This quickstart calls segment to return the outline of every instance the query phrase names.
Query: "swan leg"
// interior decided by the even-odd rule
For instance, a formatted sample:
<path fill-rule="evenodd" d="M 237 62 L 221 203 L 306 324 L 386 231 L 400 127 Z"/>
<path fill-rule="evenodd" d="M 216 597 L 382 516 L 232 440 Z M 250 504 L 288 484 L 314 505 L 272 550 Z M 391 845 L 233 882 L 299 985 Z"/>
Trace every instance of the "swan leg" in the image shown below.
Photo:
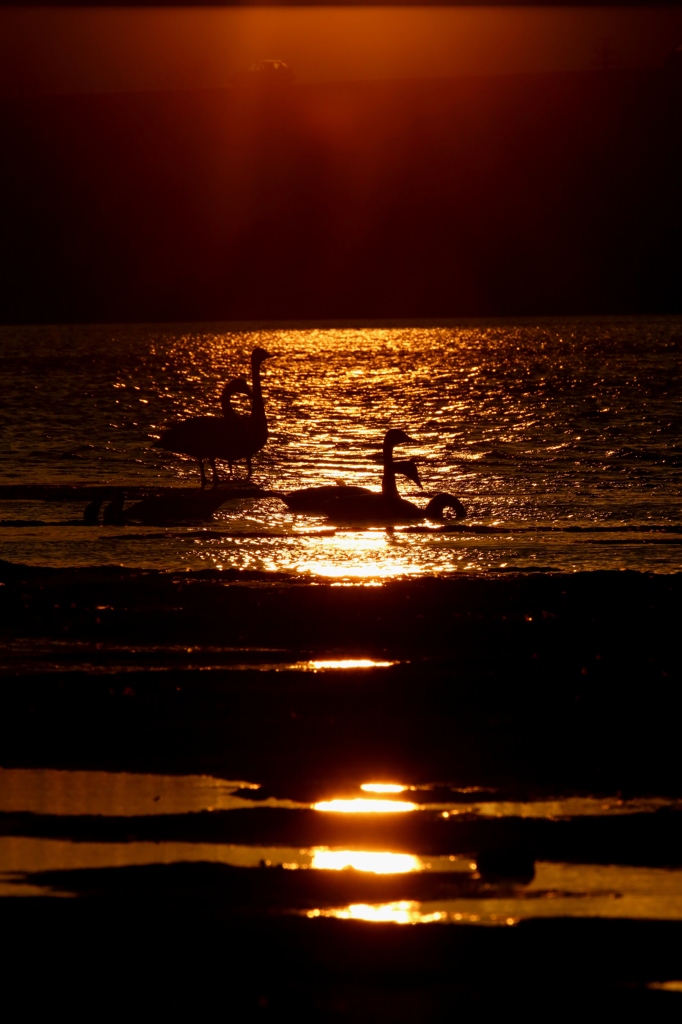
<path fill-rule="evenodd" d="M 231 480 L 233 476 L 233 462 L 230 460 L 228 460 L 229 472 L 229 476 Z"/>
<path fill-rule="evenodd" d="M 248 470 L 247 475 L 247 479 L 250 479 L 252 474 L 252 465 L 250 456 L 247 456 L 247 468 Z"/>
<path fill-rule="evenodd" d="M 198 459 L 200 469 L 201 479 L 201 489 L 203 490 L 206 485 L 206 480 L 203 463 L 203 459 L 199 458 Z"/>
<path fill-rule="evenodd" d="M 210 463 L 212 471 L 212 486 L 214 489 L 218 486 L 219 480 L 218 472 L 214 458 L 210 458 Z"/>

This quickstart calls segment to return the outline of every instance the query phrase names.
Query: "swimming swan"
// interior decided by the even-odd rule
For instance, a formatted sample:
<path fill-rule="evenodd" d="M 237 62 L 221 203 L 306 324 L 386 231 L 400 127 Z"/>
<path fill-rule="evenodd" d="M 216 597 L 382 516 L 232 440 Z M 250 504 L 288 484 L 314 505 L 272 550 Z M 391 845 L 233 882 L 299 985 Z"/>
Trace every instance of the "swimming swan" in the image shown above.
<path fill-rule="evenodd" d="M 232 474 L 232 461 L 246 456 L 242 454 L 242 439 L 245 421 L 250 421 L 252 416 L 240 415 L 232 408 L 230 400 L 233 394 L 242 393 L 251 397 L 251 390 L 244 377 L 236 377 L 227 383 L 221 395 L 222 416 L 196 416 L 171 426 L 154 445 L 155 447 L 196 458 L 199 463 L 202 490 L 206 485 L 203 461 L 209 460 L 213 475 L 213 487 L 217 486 L 219 480 L 215 462 L 216 458 L 227 459 Z"/>
<path fill-rule="evenodd" d="M 388 430 L 384 440 L 384 473 L 382 481 L 382 492 L 354 495 L 341 494 L 331 508 L 325 510 L 329 518 L 339 522 L 376 521 L 387 522 L 420 520 L 426 518 L 442 520 L 444 509 L 449 507 L 454 509 L 456 518 L 465 518 L 466 509 L 456 497 L 444 493 L 434 496 L 424 510 L 399 495 L 395 479 L 395 464 L 392 458 L 393 449 L 397 444 L 414 443 L 402 430 Z"/>
<path fill-rule="evenodd" d="M 338 484 L 302 489 L 287 495 L 278 495 L 287 505 L 290 511 L 334 515 L 341 504 L 345 508 L 349 505 L 364 503 L 375 504 L 383 500 L 387 501 L 398 495 L 395 477 L 398 473 L 405 476 L 422 488 L 415 459 L 393 461 L 393 450 L 399 444 L 408 444 L 415 443 L 404 431 L 394 429 L 388 431 L 384 437 L 382 459 L 384 468 L 381 493 L 359 486 Z"/>
<path fill-rule="evenodd" d="M 290 511 L 300 513 L 326 514 L 340 498 L 346 498 L 353 495 L 370 495 L 378 493 L 365 487 L 338 482 L 331 485 L 325 485 L 297 490 L 288 494 L 277 494 L 285 503 Z M 421 483 L 415 459 L 393 461 L 393 473 L 405 476 L 421 488 Z"/>

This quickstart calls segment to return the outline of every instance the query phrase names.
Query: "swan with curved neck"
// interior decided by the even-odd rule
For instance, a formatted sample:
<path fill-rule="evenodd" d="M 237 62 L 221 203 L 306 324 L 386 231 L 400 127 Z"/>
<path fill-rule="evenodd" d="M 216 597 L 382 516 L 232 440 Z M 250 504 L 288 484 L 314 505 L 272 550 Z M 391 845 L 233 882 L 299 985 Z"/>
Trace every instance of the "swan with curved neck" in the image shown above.
<path fill-rule="evenodd" d="M 382 459 L 384 467 L 381 492 L 377 492 L 365 487 L 338 483 L 302 489 L 291 493 L 278 495 L 287 505 L 290 511 L 304 513 L 325 514 L 330 515 L 337 509 L 339 502 L 343 503 L 366 499 L 370 502 L 383 498 L 387 500 L 398 494 L 395 478 L 396 474 L 404 476 L 422 488 L 416 461 L 412 459 L 394 461 L 393 450 L 399 444 L 415 443 L 405 432 L 398 430 L 389 430 L 384 438 Z"/>
<path fill-rule="evenodd" d="M 219 478 L 215 462 L 217 458 L 226 459 L 230 465 L 230 476 L 232 472 L 232 464 L 236 459 L 245 457 L 241 452 L 239 441 L 242 431 L 242 421 L 248 421 L 251 417 L 238 414 L 231 404 L 231 397 L 239 392 L 251 397 L 251 390 L 244 377 L 236 377 L 227 383 L 221 395 L 222 416 L 200 416 L 187 419 L 170 427 L 153 446 L 195 458 L 199 462 L 202 490 L 206 485 L 206 478 L 204 470 L 204 460 L 208 460 L 211 466 L 213 477 L 213 487 L 217 486 Z"/>
<path fill-rule="evenodd" d="M 341 496 L 326 512 L 329 518 L 341 522 L 375 521 L 386 522 L 414 521 L 426 518 L 442 520 L 445 508 L 453 508 L 457 519 L 466 517 L 466 510 L 459 500 L 452 495 L 442 493 L 432 498 L 424 510 L 399 495 L 395 479 L 396 465 L 392 457 L 393 449 L 397 444 L 414 443 L 402 430 L 389 430 L 384 439 L 384 470 L 381 493 Z"/>

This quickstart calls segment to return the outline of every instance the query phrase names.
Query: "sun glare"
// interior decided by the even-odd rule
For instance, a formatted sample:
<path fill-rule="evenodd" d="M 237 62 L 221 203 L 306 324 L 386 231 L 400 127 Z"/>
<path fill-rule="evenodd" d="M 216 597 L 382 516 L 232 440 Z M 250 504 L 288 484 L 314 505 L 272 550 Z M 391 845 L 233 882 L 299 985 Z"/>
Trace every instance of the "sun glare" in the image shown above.
<path fill-rule="evenodd" d="M 356 813 L 396 813 L 414 811 L 419 809 L 417 804 L 407 801 L 356 798 L 352 799 L 335 799 L 316 803 L 312 805 L 314 810 L 329 812 Z"/>
<path fill-rule="evenodd" d="M 397 793 L 404 792 L 408 787 L 399 784 L 377 783 L 365 783 L 360 786 L 360 789 L 365 792 L 378 793 Z"/>
<path fill-rule="evenodd" d="M 315 660 L 305 664 L 314 670 L 327 669 L 355 669 L 385 667 L 390 667 L 396 662 L 388 661 L 377 661 L 365 658 L 366 659 Z M 391 792 L 400 790 L 375 790 L 373 791 Z"/>
<path fill-rule="evenodd" d="M 331 850 L 324 848 L 312 850 L 311 867 L 316 869 L 335 870 L 342 870 L 350 868 L 360 871 L 381 874 L 392 874 L 412 872 L 422 870 L 423 865 L 419 857 L 411 855 L 386 852 L 337 850 Z"/>
<path fill-rule="evenodd" d="M 421 923 L 430 923 L 443 920 L 447 915 L 442 912 L 436 912 L 429 914 L 422 914 L 419 902 L 411 901 L 397 901 L 392 903 L 376 905 L 362 904 L 357 904 L 342 908 L 325 911 L 315 910 L 309 912 L 307 917 L 332 917 L 344 920 L 357 920 L 378 923 L 412 924 Z"/>

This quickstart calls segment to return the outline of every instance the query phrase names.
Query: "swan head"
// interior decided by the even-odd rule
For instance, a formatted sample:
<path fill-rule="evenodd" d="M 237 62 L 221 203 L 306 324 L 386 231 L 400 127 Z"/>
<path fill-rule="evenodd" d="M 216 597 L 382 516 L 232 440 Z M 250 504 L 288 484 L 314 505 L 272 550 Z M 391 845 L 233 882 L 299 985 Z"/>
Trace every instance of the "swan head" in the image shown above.
<path fill-rule="evenodd" d="M 396 474 L 400 474 L 406 477 L 414 483 L 421 489 L 423 489 L 419 474 L 416 459 L 412 458 L 410 459 L 397 461 L 393 463 L 393 468 Z"/>
<path fill-rule="evenodd" d="M 222 393 L 222 398 L 227 398 L 234 394 L 241 393 L 247 395 L 248 397 L 252 397 L 252 391 L 248 383 L 244 377 L 241 376 L 231 379 L 225 386 Z"/>
<path fill-rule="evenodd" d="M 251 358 L 252 365 L 256 366 L 260 366 L 265 359 L 273 358 L 273 354 L 260 347 L 257 347 L 252 351 Z"/>
<path fill-rule="evenodd" d="M 400 444 L 413 444 L 418 443 L 416 440 L 408 436 L 406 432 L 400 429 L 389 429 L 384 438 L 384 449 L 392 450 L 396 446 Z"/>

